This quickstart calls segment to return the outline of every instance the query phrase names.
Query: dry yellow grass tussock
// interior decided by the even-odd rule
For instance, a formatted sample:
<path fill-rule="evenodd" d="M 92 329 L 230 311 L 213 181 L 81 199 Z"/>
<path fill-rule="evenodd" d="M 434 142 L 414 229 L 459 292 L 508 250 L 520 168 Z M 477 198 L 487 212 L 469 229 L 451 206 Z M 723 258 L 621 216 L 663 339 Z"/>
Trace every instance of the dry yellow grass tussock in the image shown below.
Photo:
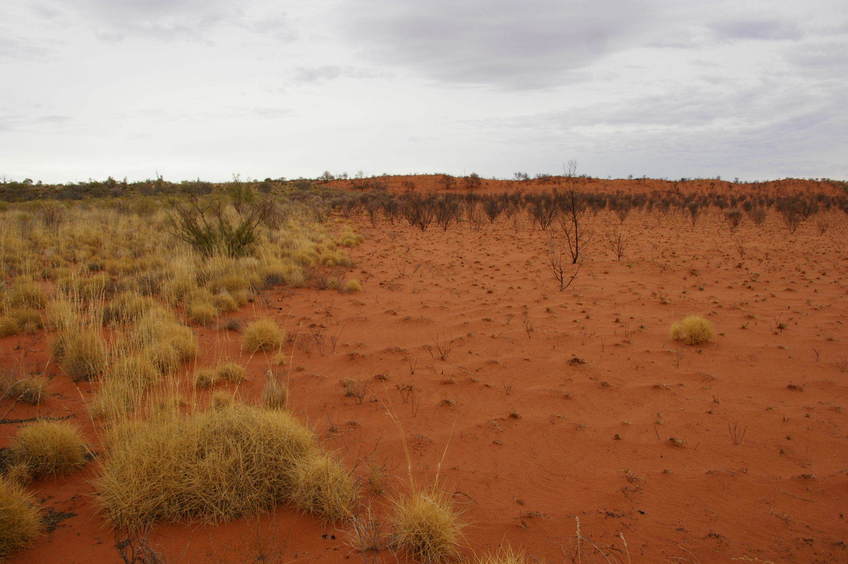
<path fill-rule="evenodd" d="M 4 477 L 0 475 L 0 560 L 14 552 L 29 545 L 40 533 L 42 529 L 42 524 L 39 512 L 32 495 L 26 492 L 23 488 Z"/>
<path fill-rule="evenodd" d="M 502 547 L 498 551 L 477 557 L 473 560 L 467 561 L 466 564 L 529 564 L 530 561 L 524 553 L 515 551 L 508 547 Z"/>
<path fill-rule="evenodd" d="M 714 339 L 714 330 L 711 322 L 699 316 L 690 315 L 673 324 L 671 328 L 671 336 L 673 340 L 680 341 L 689 345 L 693 345 L 704 344 Z"/>
<path fill-rule="evenodd" d="M 276 374 L 271 370 L 266 371 L 266 380 L 263 388 L 261 397 L 263 405 L 267 408 L 272 409 L 283 409 L 287 406 L 288 390 L 286 385 L 280 382 Z"/>
<path fill-rule="evenodd" d="M 36 477 L 59 475 L 76 470 L 86 463 L 86 446 L 78 429 L 70 423 L 53 421 L 41 421 L 29 425 L 19 430 L 10 448 L 12 461 L 26 466 L 31 476 Z"/>
<path fill-rule="evenodd" d="M 294 506 L 303 511 L 318 516 L 327 521 L 338 521 L 351 518 L 357 498 L 357 489 L 353 476 L 334 458 L 326 453 L 314 452 L 302 458 L 296 463 L 292 472 L 292 487 L 290 499 Z"/>
<path fill-rule="evenodd" d="M 123 423 L 110 432 L 108 453 L 96 485 L 104 509 L 118 528 L 139 529 L 157 520 L 176 521 L 185 519 L 216 522 L 269 509 L 288 500 L 293 484 L 292 474 L 298 463 L 316 449 L 313 434 L 288 413 L 236 404 L 185 416 L 172 413 L 151 421 Z"/>
<path fill-rule="evenodd" d="M 59 335 L 53 345 L 53 355 L 65 372 L 75 381 L 86 380 L 91 380 L 100 375 L 107 365 L 108 355 L 107 346 L 98 329 L 92 328 L 70 328 Z"/>
<path fill-rule="evenodd" d="M 34 405 L 41 403 L 47 383 L 47 378 L 43 376 L 28 376 L 15 380 L 6 391 L 6 395 L 16 401 L 27 403 Z"/>
<path fill-rule="evenodd" d="M 408 555 L 415 560 L 426 563 L 438 563 L 458 557 L 463 525 L 445 495 L 435 490 L 415 492 L 396 501 L 391 521 L 393 529 L 391 543 L 394 548 Z"/>
<path fill-rule="evenodd" d="M 249 352 L 253 353 L 261 351 L 267 352 L 278 348 L 282 345 L 285 335 L 276 322 L 270 319 L 260 319 L 249 324 L 246 328 L 244 334 L 244 349 Z"/>

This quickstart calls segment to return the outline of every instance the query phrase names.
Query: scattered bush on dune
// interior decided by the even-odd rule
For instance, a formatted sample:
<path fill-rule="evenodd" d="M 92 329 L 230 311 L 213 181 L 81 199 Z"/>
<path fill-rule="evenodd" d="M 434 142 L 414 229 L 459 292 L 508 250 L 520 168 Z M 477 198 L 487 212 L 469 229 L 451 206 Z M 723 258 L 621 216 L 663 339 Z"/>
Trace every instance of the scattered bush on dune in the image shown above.
<path fill-rule="evenodd" d="M 6 301 L 9 306 L 14 307 L 37 309 L 44 309 L 47 303 L 47 296 L 43 289 L 34 282 L 28 281 L 20 281 L 11 288 L 6 296 Z"/>
<path fill-rule="evenodd" d="M 218 314 L 218 310 L 213 303 L 205 301 L 192 301 L 187 308 L 187 315 L 189 320 L 193 323 L 206 326 L 211 325 L 214 321 Z"/>
<path fill-rule="evenodd" d="M 209 389 L 215 386 L 218 380 L 218 375 L 214 370 L 206 368 L 195 371 L 194 376 L 194 383 L 196 388 L 201 389 Z"/>
<path fill-rule="evenodd" d="M 239 383 L 245 379 L 245 371 L 243 367 L 236 363 L 232 362 L 227 362 L 219 365 L 215 371 L 218 379 L 233 383 Z"/>
<path fill-rule="evenodd" d="M 77 328 L 68 330 L 59 335 L 53 346 L 53 355 L 65 372 L 75 381 L 86 380 L 91 380 L 100 374 L 106 366 L 107 360 L 107 349 L 106 344 L 99 332 L 95 329 L 89 328 Z"/>
<path fill-rule="evenodd" d="M 70 423 L 53 421 L 40 421 L 27 426 L 18 431 L 10 448 L 12 462 L 25 465 L 34 478 L 66 474 L 79 468 L 86 463 L 86 446 L 78 429 Z"/>
<path fill-rule="evenodd" d="M 346 293 L 351 293 L 358 292 L 362 290 L 362 285 L 357 279 L 352 279 L 345 282 L 343 286 L 343 291 Z"/>
<path fill-rule="evenodd" d="M 249 324 L 244 331 L 244 349 L 249 352 L 253 353 L 261 351 L 268 352 L 280 347 L 284 339 L 284 334 L 276 322 L 270 319 L 260 319 Z"/>
<path fill-rule="evenodd" d="M 33 333 L 43 327 L 42 314 L 38 311 L 31 308 L 16 308 L 10 310 L 0 318 L 0 337 L 4 337 L 24 333 Z"/>
<path fill-rule="evenodd" d="M 193 332 L 190 328 L 180 324 L 171 313 L 160 309 L 154 309 L 143 316 L 126 336 L 125 345 L 128 349 L 142 351 L 162 374 L 171 373 L 184 363 L 193 359 L 197 353 L 197 341 Z"/>
<path fill-rule="evenodd" d="M 33 496 L 27 492 L 20 486 L 4 476 L 0 476 L 0 560 L 14 552 L 29 545 L 40 533 L 42 529 L 42 523 L 40 513 Z"/>
<path fill-rule="evenodd" d="M 210 400 L 210 406 L 217 410 L 228 408 L 232 406 L 236 403 L 236 398 L 233 392 L 226 390 L 217 390 L 212 393 Z"/>
<path fill-rule="evenodd" d="M 436 563 L 457 558 L 463 525 L 445 495 L 435 491 L 418 491 L 396 501 L 392 518 L 393 531 L 391 541 L 392 546 L 415 560 L 427 563 Z"/>
<path fill-rule="evenodd" d="M 313 434 L 286 411 L 270 410 L 233 403 L 227 406 L 183 416 L 175 412 L 149 421 L 124 423 L 115 427 L 108 435 L 109 448 L 96 486 L 104 509 L 118 529 L 139 530 L 157 520 L 171 521 L 192 520 L 213 523 L 270 509 L 291 500 L 296 482 L 313 495 L 302 497 L 305 510 L 334 512 L 338 506 L 337 499 L 349 499 L 349 482 L 330 481 L 315 489 L 307 488 L 314 483 L 302 475 L 307 467 L 336 476 L 342 471 L 317 462 L 304 462 L 320 455 Z"/>
<path fill-rule="evenodd" d="M 271 369 L 266 372 L 266 381 L 263 388 L 261 397 L 263 405 L 269 409 L 283 409 L 287 406 L 288 391 L 286 386 L 280 383 L 278 377 Z"/>
<path fill-rule="evenodd" d="M 104 323 L 109 324 L 122 324 L 135 322 L 156 305 L 151 298 L 131 292 L 123 292 L 115 297 L 105 306 L 103 317 Z"/>
<path fill-rule="evenodd" d="M 16 401 L 36 405 L 41 403 L 47 383 L 47 379 L 42 376 L 28 376 L 16 380 L 11 384 L 6 392 L 7 396 Z"/>
<path fill-rule="evenodd" d="M 529 564 L 530 561 L 524 553 L 515 551 L 508 547 L 501 547 L 498 551 L 481 556 L 476 557 L 473 561 L 469 561 L 465 564 Z"/>
<path fill-rule="evenodd" d="M 673 324 L 671 328 L 671 336 L 673 340 L 680 341 L 688 345 L 695 345 L 704 344 L 714 339 L 714 331 L 711 322 L 699 316 L 692 315 L 684 318 L 680 321 Z"/>
<path fill-rule="evenodd" d="M 221 312 L 227 313 L 237 311 L 239 306 L 235 298 L 226 290 L 223 290 L 213 296 L 212 302 L 215 307 Z"/>
<path fill-rule="evenodd" d="M 12 336 L 18 334 L 20 330 L 18 323 L 12 317 L 7 315 L 2 315 L 4 316 L 0 316 L 0 338 Z"/>
<path fill-rule="evenodd" d="M 326 453 L 314 452 L 308 456 L 301 458 L 295 465 L 292 472 L 292 489 L 289 500 L 300 510 L 317 516 L 329 522 L 339 521 L 352 517 L 357 497 L 357 490 L 353 476 L 336 460 Z"/>

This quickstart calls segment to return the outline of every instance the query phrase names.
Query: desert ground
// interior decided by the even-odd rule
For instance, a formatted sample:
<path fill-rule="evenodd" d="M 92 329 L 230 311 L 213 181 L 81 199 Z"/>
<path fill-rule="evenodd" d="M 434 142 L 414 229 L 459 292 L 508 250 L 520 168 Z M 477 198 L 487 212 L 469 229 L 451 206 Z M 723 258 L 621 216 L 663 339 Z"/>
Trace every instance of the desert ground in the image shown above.
<path fill-rule="evenodd" d="M 415 227 L 404 219 L 353 207 L 335 209 L 326 219 L 329 231 L 356 233 L 363 241 L 345 248 L 349 263 L 313 265 L 307 283 L 258 289 L 243 305 L 206 323 L 187 323 L 197 339 L 197 354 L 172 376 L 190 405 L 203 405 L 210 392 L 190 386 L 192 373 L 228 360 L 245 367 L 246 380 L 216 385 L 241 403 L 259 403 L 269 369 L 288 387 L 286 406 L 351 473 L 357 485 L 356 515 L 391 537 L 393 503 L 415 489 L 440 491 L 463 525 L 456 559 L 471 559 L 510 546 L 528 562 L 700 563 L 848 563 L 848 215 L 838 208 L 820 209 L 791 230 L 778 210 L 770 207 L 761 225 L 744 213 L 735 227 L 724 209 L 704 205 L 695 218 L 684 209 L 581 210 L 582 248 L 578 267 L 564 261 L 569 285 L 562 290 L 551 272 L 552 234 L 561 232 L 557 222 L 542 230 L 525 209 L 494 218 L 460 216 L 447 226 Z M 42 400 L 34 406 L 7 395 L 0 402 L 0 447 L 10 447 L 20 430 L 39 418 L 62 418 L 80 428 L 90 450 L 89 461 L 76 471 L 26 482 L 49 525 L 33 542 L 7 556 L 10 563 L 165 562 L 416 562 L 409 554 L 377 539 L 371 551 L 353 541 L 350 519 L 327 521 L 285 505 L 218 523 L 159 521 L 132 537 L 112 525 L 95 483 L 109 457 L 104 423 L 91 412 L 100 379 L 73 380 L 53 357 L 57 329 L 47 327 L 0 338 L 0 361 L 7 372 L 48 377 Z M 756 186 L 713 181 L 558 179 L 555 183 L 491 181 L 445 186 L 442 176 L 329 181 L 325 185 L 352 194 L 403 194 L 547 194 L 554 189 L 632 195 L 658 193 L 845 197 L 844 188 L 817 181 L 781 181 Z M 245 350 L 242 329 L 257 319 L 273 319 L 287 336 L 276 351 Z M 711 341 L 693 345 L 671 339 L 671 325 L 689 315 L 703 316 L 715 328 Z M 358 280 L 361 291 L 338 291 L 328 280 Z M 39 282 L 50 293 L 54 282 Z"/>

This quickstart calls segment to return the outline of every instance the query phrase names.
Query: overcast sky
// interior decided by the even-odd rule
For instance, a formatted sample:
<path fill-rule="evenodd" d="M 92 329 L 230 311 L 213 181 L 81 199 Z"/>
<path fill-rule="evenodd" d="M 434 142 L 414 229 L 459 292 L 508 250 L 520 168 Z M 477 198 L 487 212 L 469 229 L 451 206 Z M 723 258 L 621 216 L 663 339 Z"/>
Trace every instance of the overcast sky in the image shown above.
<path fill-rule="evenodd" d="M 564 161 L 578 160 L 578 174 L 613 176 L 760 178 L 803 177 L 848 178 L 848 2 L 844 0 L 643 0 L 0 0 L 0 178 L 65 181 L 112 177 L 226 180 L 236 174 L 243 178 L 316 176 L 325 171 L 367 174 L 443 172 L 512 178 L 515 171 L 561 173 Z"/>

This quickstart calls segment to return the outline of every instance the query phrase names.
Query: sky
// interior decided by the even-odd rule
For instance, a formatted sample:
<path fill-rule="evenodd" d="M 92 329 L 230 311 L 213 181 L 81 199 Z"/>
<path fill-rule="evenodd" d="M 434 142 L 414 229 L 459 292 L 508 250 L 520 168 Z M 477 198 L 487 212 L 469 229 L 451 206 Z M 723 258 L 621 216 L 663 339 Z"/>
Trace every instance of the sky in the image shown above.
<path fill-rule="evenodd" d="M 716 177 L 749 180 L 795 177 L 848 178 L 848 3 L 844 0 L 593 0 L 1 0 L 0 5 L 0 178 L 64 182 L 111 177 L 215 180 L 314 177 L 324 173 L 357 175 L 436 173 L 511 178 L 515 172 L 561 174 L 567 161 L 577 160 L 577 173 L 598 177 Z"/>

